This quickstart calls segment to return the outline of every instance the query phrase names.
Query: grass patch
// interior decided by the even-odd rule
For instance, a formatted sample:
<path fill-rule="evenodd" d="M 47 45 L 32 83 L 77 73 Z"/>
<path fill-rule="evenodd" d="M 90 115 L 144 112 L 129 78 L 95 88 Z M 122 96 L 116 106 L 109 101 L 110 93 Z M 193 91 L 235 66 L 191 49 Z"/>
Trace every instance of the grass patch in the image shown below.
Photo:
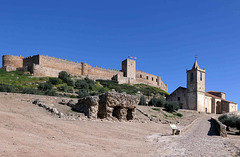
<path fill-rule="evenodd" d="M 164 114 L 164 117 L 165 119 L 170 118 L 175 118 L 175 116 L 174 115 L 170 115 Z"/>
<path fill-rule="evenodd" d="M 158 116 L 154 115 L 151 115 L 151 116 L 156 118 Z"/>
<path fill-rule="evenodd" d="M 144 84 L 135 84 L 134 87 L 135 87 L 145 95 L 148 96 L 152 95 L 150 94 L 152 93 L 156 95 L 158 94 L 168 96 L 169 94 L 169 93 L 159 88 Z"/>
<path fill-rule="evenodd" d="M 156 111 L 160 111 L 160 109 L 156 108 L 152 108 L 152 110 Z"/>
<path fill-rule="evenodd" d="M 117 81 L 109 80 L 97 80 L 103 87 L 108 89 L 110 90 L 115 89 L 118 93 L 125 92 L 128 94 L 137 94 L 138 90 L 139 91 L 144 94 L 144 95 L 149 96 L 153 93 L 153 94 L 157 95 L 157 94 L 161 95 L 165 95 L 166 96 L 170 94 L 168 93 L 163 90 L 156 87 L 148 86 L 150 85 L 140 84 L 136 84 L 132 86 L 133 85 L 123 84 L 118 84 L 118 82 Z"/>
<path fill-rule="evenodd" d="M 172 114 L 179 117 L 183 117 L 183 114 L 179 113 L 174 113 Z"/>
<path fill-rule="evenodd" d="M 48 80 L 47 76 L 46 78 L 33 77 L 30 75 L 24 74 L 24 72 L 18 71 L 14 71 L 8 72 L 4 71 L 6 70 L 0 69 L 0 84 L 10 85 L 14 86 L 18 88 L 34 88 L 38 87 L 39 83 L 40 83 Z"/>

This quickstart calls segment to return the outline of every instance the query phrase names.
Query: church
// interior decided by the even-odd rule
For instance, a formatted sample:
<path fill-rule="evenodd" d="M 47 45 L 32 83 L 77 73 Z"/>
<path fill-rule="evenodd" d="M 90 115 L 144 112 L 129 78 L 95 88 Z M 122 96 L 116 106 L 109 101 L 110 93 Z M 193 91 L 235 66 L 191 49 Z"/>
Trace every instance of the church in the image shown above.
<path fill-rule="evenodd" d="M 214 91 L 205 92 L 205 69 L 200 69 L 196 59 L 191 70 L 187 70 L 187 88 L 181 87 L 179 87 L 172 93 L 167 97 L 167 101 L 174 101 L 178 102 L 181 109 L 184 109 L 195 110 L 199 112 L 203 112 L 216 114 L 220 114 L 230 112 L 237 111 L 239 105 L 235 103 L 230 101 L 225 100 L 225 94 L 224 92 L 220 92 Z"/>

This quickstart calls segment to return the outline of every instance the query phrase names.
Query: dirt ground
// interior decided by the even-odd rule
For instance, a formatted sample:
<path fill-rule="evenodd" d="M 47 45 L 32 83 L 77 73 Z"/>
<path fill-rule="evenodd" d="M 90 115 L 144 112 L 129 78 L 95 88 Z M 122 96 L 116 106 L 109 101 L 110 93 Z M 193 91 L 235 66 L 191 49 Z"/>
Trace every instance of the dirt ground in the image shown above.
<path fill-rule="evenodd" d="M 117 156 L 121 157 L 132 156 L 155 156 L 156 149 L 155 142 L 151 140 L 162 135 L 168 135 L 172 133 L 169 124 L 165 124 L 149 122 L 144 123 L 136 121 L 132 122 L 124 122 L 100 120 L 96 120 L 92 121 L 88 120 L 72 120 L 62 119 L 40 107 L 27 100 L 32 100 L 41 98 L 49 103 L 54 103 L 59 102 L 62 98 L 52 97 L 17 94 L 12 94 L 0 93 L 0 156 L 56 156 L 60 157 L 77 156 L 102 156 L 106 157 L 111 156 Z M 177 121 L 180 121 L 179 127 L 184 127 L 188 125 L 193 121 L 200 116 L 204 117 L 204 114 L 197 114 L 189 111 L 179 111 L 184 115 L 183 118 L 178 118 Z M 151 114 L 152 110 L 149 108 L 140 108 Z M 66 107 L 63 107 L 59 110 L 62 110 Z M 156 116 L 159 113 L 155 113 Z"/>
<path fill-rule="evenodd" d="M 78 121 L 80 120 L 72 121 L 60 119 L 43 109 L 29 102 L 21 101 L 22 97 L 15 95 L 6 95 L 1 93 L 0 98 L 0 156 L 59 156 L 57 157 L 66 156 L 143 156 L 151 156 L 153 149 L 151 142 L 145 140 L 147 136 L 157 133 L 165 134 L 169 134 L 171 131 L 168 125 L 152 123 L 115 122 L 107 121 Z"/>

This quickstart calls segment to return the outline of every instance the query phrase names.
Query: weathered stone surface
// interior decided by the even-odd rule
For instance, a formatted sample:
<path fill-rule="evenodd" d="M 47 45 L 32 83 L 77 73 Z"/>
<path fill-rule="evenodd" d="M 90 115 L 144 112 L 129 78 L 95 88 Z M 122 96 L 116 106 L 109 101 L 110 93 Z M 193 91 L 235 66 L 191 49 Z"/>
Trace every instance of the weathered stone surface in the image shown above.
<path fill-rule="evenodd" d="M 110 93 L 105 93 L 99 96 L 92 96 L 84 98 L 79 99 L 78 103 L 77 104 L 72 106 L 72 109 L 77 111 L 82 112 L 89 118 L 99 118 L 104 119 L 102 118 L 110 119 L 114 119 L 114 117 L 120 120 L 131 120 L 135 118 L 136 112 L 136 108 L 140 100 L 140 97 L 138 96 L 129 95 L 125 93 L 119 93 L 114 92 Z"/>
<path fill-rule="evenodd" d="M 89 118 L 93 118 L 96 119 L 97 117 L 99 102 L 98 104 L 99 100 L 99 97 L 97 96 L 89 96 L 91 97 L 87 97 L 79 99 L 78 103 L 76 105 L 72 105 L 72 109 L 77 111 L 82 112 Z"/>
<path fill-rule="evenodd" d="M 220 135 L 220 136 L 224 137 L 228 137 L 227 136 L 226 127 L 227 129 L 226 125 L 222 124 L 219 120 L 213 117 L 211 119 L 215 125 Z"/>
<path fill-rule="evenodd" d="M 67 104 L 67 106 L 71 107 L 75 105 L 76 103 L 72 100 L 70 100 Z"/>

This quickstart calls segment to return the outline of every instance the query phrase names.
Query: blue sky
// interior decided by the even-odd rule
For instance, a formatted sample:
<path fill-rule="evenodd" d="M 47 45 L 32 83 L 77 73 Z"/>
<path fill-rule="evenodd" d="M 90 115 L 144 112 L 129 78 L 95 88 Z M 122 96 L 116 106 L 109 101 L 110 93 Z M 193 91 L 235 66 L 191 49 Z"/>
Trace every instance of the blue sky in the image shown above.
<path fill-rule="evenodd" d="M 222 91 L 226 93 L 226 99 L 240 104 L 239 90 L 240 88 L 240 28 L 240 1 L 236 0 L 229 1 L 223 0 L 154 0 L 150 1 L 134 0 L 128 1 L 124 0 L 118 1 L 109 0 L 93 1 L 64 1 L 60 0 L 56 1 L 44 1 L 9 0 L 0 2 L 0 55 L 9 54 L 27 56 L 38 54 L 47 55 L 74 61 L 86 62 L 90 64 L 119 70 L 121 69 L 121 61 L 125 59 L 128 55 L 137 57 L 137 69 L 160 76 L 165 83 L 169 85 L 169 93 L 173 92 L 177 87 L 181 86 L 186 87 L 186 69 L 192 68 L 195 56 L 197 53 L 200 68 L 206 68 L 206 91 L 213 90 L 218 91 Z"/>

